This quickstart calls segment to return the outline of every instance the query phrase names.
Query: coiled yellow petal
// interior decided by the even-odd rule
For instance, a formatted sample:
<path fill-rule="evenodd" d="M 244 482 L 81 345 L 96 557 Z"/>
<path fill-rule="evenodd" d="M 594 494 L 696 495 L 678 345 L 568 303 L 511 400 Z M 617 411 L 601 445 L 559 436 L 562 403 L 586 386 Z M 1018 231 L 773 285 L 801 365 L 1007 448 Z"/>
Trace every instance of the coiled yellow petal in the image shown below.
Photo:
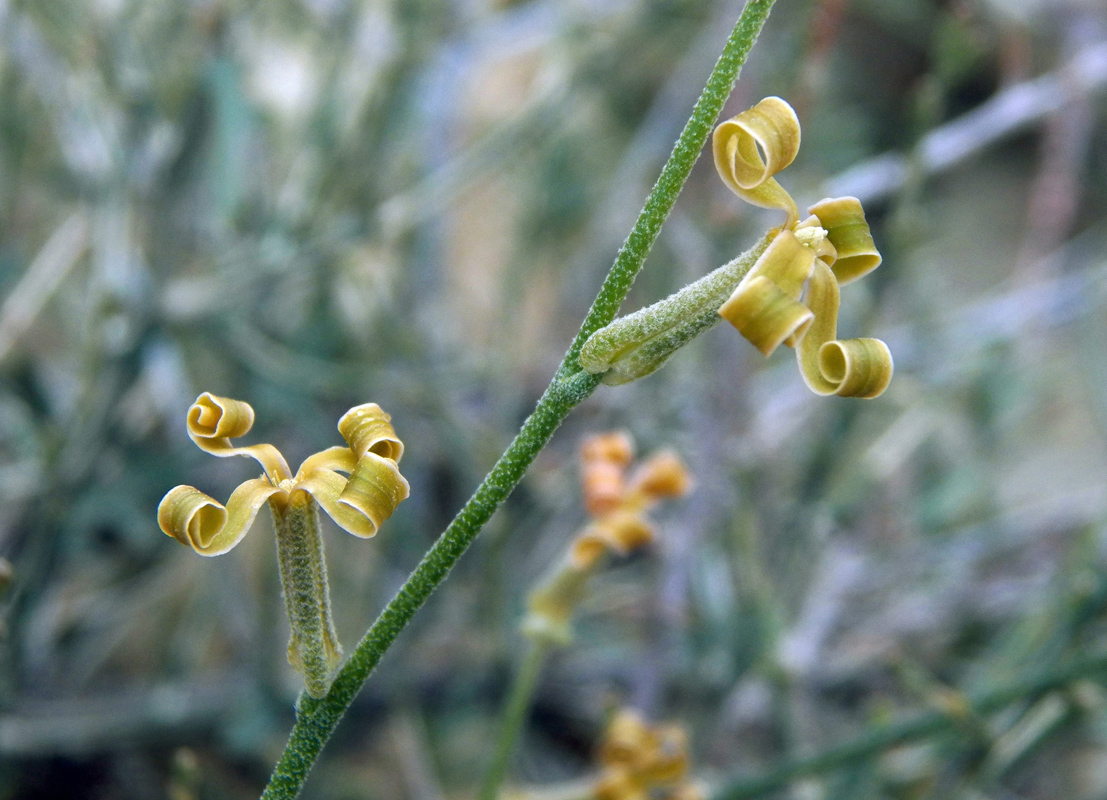
<path fill-rule="evenodd" d="M 715 130 L 713 136 L 713 154 L 716 167 L 724 183 L 742 199 L 754 205 L 785 210 L 789 216 L 785 227 L 791 227 L 798 221 L 798 209 L 790 196 L 773 177 L 793 161 L 800 146 L 800 125 L 794 111 L 788 103 L 777 97 L 767 97 L 753 107 L 722 123 Z"/>
<path fill-rule="evenodd" d="M 819 349 L 819 365 L 822 375 L 831 381 L 839 381 L 838 395 L 869 399 L 882 395 L 890 382 L 894 368 L 891 353 L 883 341 L 873 338 L 859 338 L 826 342 Z"/>
<path fill-rule="evenodd" d="M 350 533 L 365 538 L 374 535 L 382 523 L 390 517 L 400 503 L 409 496 L 410 488 L 408 481 L 401 475 L 395 461 L 369 452 L 362 456 L 350 476 L 338 500 L 339 505 L 350 509 L 361 515 L 371 523 L 372 530 L 365 532 L 346 528 Z"/>
<path fill-rule="evenodd" d="M 309 475 L 319 469 L 334 470 L 347 473 L 352 472 L 358 460 L 349 446 L 333 446 L 310 456 L 302 462 L 297 474 L 301 477 Z"/>
<path fill-rule="evenodd" d="M 812 321 L 813 315 L 806 306 L 786 294 L 772 281 L 762 276 L 758 276 L 735 292 L 719 311 L 720 315 L 729 322 L 766 357 L 787 340 L 803 331 Z"/>
<path fill-rule="evenodd" d="M 244 482 L 232 494 L 225 507 L 209 496 L 190 486 L 178 486 L 168 492 L 158 506 L 158 525 L 164 533 L 191 547 L 199 554 L 205 556 L 222 555 L 239 543 L 251 526 L 261 506 L 271 496 L 282 491 L 261 478 Z"/>
<path fill-rule="evenodd" d="M 188 435 L 201 450 L 219 457 L 226 457 L 238 455 L 252 457 L 259 462 L 274 484 L 291 477 L 291 472 L 282 455 L 270 444 L 261 444 L 244 447 L 234 447 L 229 440 L 244 435 L 252 429 L 254 418 L 254 411 L 248 403 L 203 392 L 189 409 L 186 422 Z"/>
<path fill-rule="evenodd" d="M 390 423 L 391 417 L 375 403 L 368 403 L 352 408 L 343 415 L 338 424 L 339 431 L 349 444 L 355 455 L 359 459 L 369 452 L 398 463 L 402 456 L 404 447 Z"/>
<path fill-rule="evenodd" d="M 301 477 L 295 486 L 312 494 L 323 510 L 343 530 L 360 538 L 371 538 L 409 492 L 408 482 L 400 474 L 395 462 L 370 453 L 360 459 L 349 479 L 328 469 L 318 469 Z"/>
<path fill-rule="evenodd" d="M 805 242 L 789 229 L 780 232 L 736 288 L 731 296 L 718 310 L 718 314 L 728 321 L 767 358 L 783 342 L 794 346 L 812 320 L 812 313 L 799 299 L 811 274 L 819 247 L 824 241 L 823 228 L 801 228 Z"/>
<path fill-rule="evenodd" d="M 573 557 L 583 564 L 594 561 L 598 556 L 597 548 L 600 544 L 617 555 L 625 555 L 651 542 L 654 537 L 653 527 L 641 513 L 630 509 L 617 509 L 585 528 L 575 539 L 573 545 Z"/>
<path fill-rule="evenodd" d="M 796 350 L 802 376 L 809 387 L 818 394 L 848 396 L 870 399 L 879 396 L 889 384 L 893 371 L 893 362 L 890 352 L 884 343 L 876 339 L 837 340 L 836 328 L 839 305 L 839 285 L 830 268 L 822 260 L 817 260 L 805 299 L 815 317 Z"/>
<path fill-rule="evenodd" d="M 648 504 L 667 498 L 684 497 L 692 488 L 691 474 L 681 458 L 674 451 L 664 450 L 656 453 L 634 470 L 629 482 L 628 493 Z"/>
<path fill-rule="evenodd" d="M 611 512 L 622 503 L 625 492 L 624 471 L 633 458 L 634 448 L 633 441 L 627 433 L 619 431 L 589 437 L 583 443 L 580 451 L 582 488 L 585 507 L 591 516 L 599 516 Z"/>
<path fill-rule="evenodd" d="M 816 216 L 827 231 L 827 237 L 836 250 L 837 259 L 833 263 L 833 271 L 840 285 L 844 285 L 865 275 L 880 265 L 882 258 L 874 242 L 860 202 L 856 197 L 824 199 L 809 209 L 810 213 Z"/>
<path fill-rule="evenodd" d="M 252 407 L 246 402 L 216 396 L 204 391 L 190 408 L 187 415 L 187 424 L 189 432 L 195 436 L 207 439 L 218 438 L 236 438 L 246 434 L 252 429 L 255 417 Z"/>

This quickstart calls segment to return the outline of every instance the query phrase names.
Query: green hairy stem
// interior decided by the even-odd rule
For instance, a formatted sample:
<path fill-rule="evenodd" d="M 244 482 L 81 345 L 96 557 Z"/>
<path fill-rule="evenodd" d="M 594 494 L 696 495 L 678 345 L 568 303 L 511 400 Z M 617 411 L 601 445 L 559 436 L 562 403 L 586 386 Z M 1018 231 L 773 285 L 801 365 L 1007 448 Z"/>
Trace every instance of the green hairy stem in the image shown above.
<path fill-rule="evenodd" d="M 288 653 L 289 663 L 303 675 L 307 694 L 316 698 L 324 697 L 330 684 L 330 678 L 342 655 L 332 617 L 317 504 L 304 492 L 297 492 L 285 507 L 270 502 L 276 536 L 279 570 L 291 631 Z"/>
<path fill-rule="evenodd" d="M 775 0 L 749 0 L 728 40 L 689 119 L 618 256 L 554 378 L 523 427 L 473 495 L 429 551 L 359 643 L 323 698 L 304 697 L 300 702 L 296 724 L 262 798 L 289 800 L 298 794 L 318 754 L 358 692 L 389 647 L 445 577 L 501 503 L 506 499 L 567 414 L 595 390 L 600 377 L 583 372 L 576 359 L 589 336 L 612 321 L 642 266 L 697 159 Z"/>
<path fill-rule="evenodd" d="M 673 353 L 716 324 L 721 318 L 717 312 L 768 246 L 772 237 L 766 236 L 763 240 L 733 260 L 661 301 L 619 319 L 592 334 L 581 349 L 579 363 L 589 373 L 602 375 L 604 383 L 615 386 L 650 374 L 662 366 Z"/>

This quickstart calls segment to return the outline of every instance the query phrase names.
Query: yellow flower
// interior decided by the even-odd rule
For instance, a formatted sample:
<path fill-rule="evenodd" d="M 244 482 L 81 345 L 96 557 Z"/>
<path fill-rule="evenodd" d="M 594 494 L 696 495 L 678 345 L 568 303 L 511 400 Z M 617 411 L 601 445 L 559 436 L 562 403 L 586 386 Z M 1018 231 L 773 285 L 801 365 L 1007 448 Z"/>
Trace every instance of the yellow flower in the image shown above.
<path fill-rule="evenodd" d="M 342 655 L 330 608 L 326 569 L 318 521 L 319 506 L 343 529 L 360 538 L 371 538 L 409 492 L 409 485 L 397 468 L 404 447 L 392 428 L 389 415 L 374 403 L 353 407 L 339 420 L 338 428 L 348 445 L 328 448 L 307 458 L 294 475 L 277 449 L 267 443 L 236 448 L 230 441 L 251 431 L 255 411 L 245 402 L 202 393 L 187 412 L 187 431 L 194 444 L 219 458 L 239 455 L 255 458 L 265 474 L 244 482 L 233 492 L 225 506 L 192 486 L 178 486 L 167 493 L 158 506 L 158 522 L 163 532 L 205 556 L 221 555 L 234 547 L 249 530 L 263 502 L 269 504 L 277 540 L 278 564 L 292 633 L 288 650 L 289 663 L 304 676 L 306 692 L 315 697 L 325 696 Z"/>
<path fill-rule="evenodd" d="M 623 708 L 614 715 L 608 726 L 601 744 L 600 754 L 603 770 L 593 790 L 596 800 L 647 800 L 651 798 L 680 798 L 686 800 L 703 797 L 698 788 L 688 780 L 689 764 L 687 738 L 683 729 L 676 725 L 648 725 L 636 711 Z"/>
<path fill-rule="evenodd" d="M 836 339 L 840 286 L 860 278 L 882 263 L 858 199 L 851 197 L 826 199 L 809 208 L 810 217 L 801 221 L 794 201 L 773 176 L 792 162 L 800 145 L 800 125 L 792 108 L 780 98 L 770 97 L 715 128 L 713 150 L 716 167 L 724 183 L 741 198 L 757 206 L 783 209 L 788 216 L 783 227 L 773 233 L 770 243 L 718 312 L 767 357 L 782 343 L 796 348 L 801 373 L 808 386 L 817 394 L 875 398 L 885 391 L 893 373 L 893 361 L 887 346 L 877 338 Z"/>
<path fill-rule="evenodd" d="M 634 458 L 634 442 L 626 432 L 614 432 L 588 437 L 581 447 L 582 485 L 585 507 L 592 519 L 575 537 L 566 556 L 531 593 L 522 631 L 530 637 L 558 644 L 567 644 L 572 638 L 571 619 L 584 596 L 587 583 L 606 553 L 624 556 L 651 542 L 654 536 L 653 526 L 646 513 L 662 499 L 681 497 L 690 492 L 692 481 L 689 472 L 678 456 L 670 451 L 660 451 L 641 464 L 627 477 L 626 472 Z"/>
<path fill-rule="evenodd" d="M 191 486 L 178 486 L 167 493 L 159 505 L 158 518 L 160 529 L 205 557 L 224 554 L 238 544 L 249 529 L 261 505 L 267 501 L 278 511 L 286 508 L 301 494 L 309 494 L 342 529 L 360 538 L 371 538 L 409 492 L 409 485 L 397 468 L 404 449 L 390 423 L 390 416 L 373 403 L 353 407 L 340 419 L 338 428 L 349 445 L 328 448 L 307 458 L 294 476 L 280 452 L 269 443 L 235 448 L 230 440 L 247 434 L 253 426 L 254 412 L 250 404 L 204 392 L 190 408 L 187 417 L 187 434 L 200 449 L 219 457 L 242 455 L 256 459 L 264 470 L 264 476 L 243 482 L 231 495 L 225 506 Z"/>

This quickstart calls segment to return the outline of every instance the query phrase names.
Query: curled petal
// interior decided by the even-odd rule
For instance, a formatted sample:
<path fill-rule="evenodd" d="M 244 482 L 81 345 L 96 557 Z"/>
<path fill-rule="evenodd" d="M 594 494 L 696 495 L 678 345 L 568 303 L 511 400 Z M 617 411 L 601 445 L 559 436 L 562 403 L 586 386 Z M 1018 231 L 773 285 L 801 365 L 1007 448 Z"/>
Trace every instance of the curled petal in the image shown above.
<path fill-rule="evenodd" d="M 718 314 L 729 322 L 767 358 L 778 346 L 793 337 L 800 338 L 813 319 L 813 314 L 804 304 L 789 296 L 773 281 L 763 276 L 758 276 L 738 289 L 719 310 Z"/>
<path fill-rule="evenodd" d="M 582 471 L 582 489 L 584 504 L 588 514 L 595 517 L 610 513 L 622 503 L 625 493 L 624 468 L 613 461 L 597 460 L 584 463 Z"/>
<path fill-rule="evenodd" d="M 805 221 L 794 234 L 790 229 L 779 232 L 729 298 L 717 312 L 736 328 L 767 357 L 782 343 L 794 347 L 810 320 L 809 311 L 799 300 L 819 252 L 824 252 L 825 232 L 821 227 L 808 225 Z"/>
<path fill-rule="evenodd" d="M 236 438 L 246 434 L 252 429 L 255 417 L 252 407 L 247 402 L 216 396 L 204 391 L 190 408 L 187 417 L 188 430 L 194 436 L 207 439 L 216 438 Z"/>
<path fill-rule="evenodd" d="M 833 271 L 841 286 L 863 276 L 880 265 L 882 258 L 875 245 L 860 202 L 856 197 L 848 197 L 825 199 L 810 208 L 810 212 L 818 217 L 836 251 L 837 260 L 833 262 Z"/>
<path fill-rule="evenodd" d="M 369 538 L 375 535 L 382 524 L 409 493 L 409 484 L 400 473 L 394 461 L 369 453 L 358 461 L 349 479 L 329 469 L 320 468 L 308 473 L 301 467 L 301 476 L 296 486 L 312 494 L 325 512 L 345 531 L 361 538 Z"/>
<path fill-rule="evenodd" d="M 404 447 L 390 423 L 391 417 L 375 403 L 368 403 L 352 408 L 343 415 L 338 424 L 339 431 L 349 444 L 355 455 L 359 459 L 368 452 L 398 462 L 402 456 Z"/>
<path fill-rule="evenodd" d="M 872 337 L 825 342 L 819 350 L 819 367 L 823 377 L 839 383 L 836 395 L 869 399 L 880 396 L 889 385 L 894 369 L 892 356 L 887 346 L 883 341 Z"/>
<path fill-rule="evenodd" d="M 347 446 L 335 446 L 308 457 L 301 465 L 298 474 L 303 475 L 308 475 L 320 469 L 333 470 L 348 473 L 352 472 L 357 463 L 357 459 L 352 450 Z"/>
<path fill-rule="evenodd" d="M 583 559 L 595 551 L 597 545 L 601 544 L 616 555 L 626 555 L 634 550 L 651 542 L 654 537 L 653 528 L 646 518 L 641 514 L 632 510 L 617 510 L 588 526 L 577 537 L 573 546 L 574 557 Z"/>
<path fill-rule="evenodd" d="M 740 197 L 750 203 L 761 207 L 782 209 L 788 213 L 787 227 L 794 225 L 798 218 L 798 211 L 792 198 L 772 177 L 791 163 L 799 149 L 800 139 L 799 121 L 790 105 L 780 98 L 770 97 L 716 127 L 713 136 L 713 153 L 716 167 L 724 183 Z"/>
<path fill-rule="evenodd" d="M 804 288 L 812 273 L 816 252 L 815 248 L 802 242 L 796 233 L 785 229 L 776 235 L 737 288 L 757 277 L 764 277 L 770 279 L 789 297 L 799 300 Z"/>
<path fill-rule="evenodd" d="M 264 479 L 259 478 L 244 482 L 231 494 L 226 507 L 191 486 L 177 486 L 165 495 L 158 507 L 158 522 L 162 531 L 194 549 L 199 555 L 212 556 L 221 555 L 236 546 L 249 529 L 262 505 L 271 496 L 281 491 Z"/>
<path fill-rule="evenodd" d="M 839 305 L 839 287 L 835 276 L 824 262 L 817 260 L 805 299 L 815 317 L 796 350 L 802 376 L 811 390 L 818 394 L 875 398 L 884 391 L 890 381 L 893 369 L 892 357 L 885 343 L 875 339 L 837 340 L 836 328 Z"/>
<path fill-rule="evenodd" d="M 410 488 L 408 481 L 401 475 L 395 461 L 369 452 L 360 458 L 339 499 L 339 503 L 362 514 L 373 523 L 374 530 L 370 537 L 382 523 L 390 517 L 400 503 L 409 496 Z"/>
<path fill-rule="evenodd" d="M 590 515 L 598 516 L 611 512 L 621 503 L 625 492 L 624 471 L 633 458 L 634 444 L 628 433 L 621 431 L 591 436 L 581 445 L 582 485 L 585 507 Z"/>
<path fill-rule="evenodd" d="M 244 447 L 234 447 L 229 440 L 245 434 L 251 430 L 254 420 L 254 411 L 248 403 L 203 392 L 189 409 L 187 416 L 187 431 L 190 438 L 201 450 L 219 457 L 242 455 L 254 458 L 259 462 L 274 484 L 291 477 L 291 472 L 282 455 L 270 444 L 261 444 Z"/>
<path fill-rule="evenodd" d="M 580 450 L 580 455 L 582 462 L 607 461 L 623 467 L 629 466 L 634 456 L 634 442 L 630 434 L 625 431 L 615 431 L 587 437 L 582 444 Z"/>
<path fill-rule="evenodd" d="M 630 480 L 630 491 L 652 502 L 665 498 L 682 497 L 690 491 L 692 484 L 691 474 L 685 464 L 676 453 L 666 450 L 655 454 L 636 469 Z"/>

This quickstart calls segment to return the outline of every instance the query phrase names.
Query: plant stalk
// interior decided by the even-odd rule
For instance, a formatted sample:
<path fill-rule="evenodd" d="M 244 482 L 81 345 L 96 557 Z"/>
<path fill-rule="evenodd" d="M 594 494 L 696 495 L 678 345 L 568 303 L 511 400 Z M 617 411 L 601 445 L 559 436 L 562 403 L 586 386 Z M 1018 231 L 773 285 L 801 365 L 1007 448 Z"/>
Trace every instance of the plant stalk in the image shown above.
<path fill-rule="evenodd" d="M 515 676 L 502 719 L 501 727 L 492 759 L 488 767 L 477 800 L 495 800 L 504 777 L 515 745 L 525 721 L 550 644 L 542 640 L 530 640 L 522 663 Z"/>
<path fill-rule="evenodd" d="M 452 568 L 497 508 L 511 492 L 566 415 L 595 390 L 600 378 L 583 372 L 577 360 L 582 345 L 592 333 L 612 321 L 641 268 L 698 157 L 775 0 L 748 0 L 673 150 L 555 376 L 521 430 L 475 492 L 367 632 L 322 699 L 303 698 L 288 743 L 263 794 L 263 800 L 291 800 L 300 792 L 309 770 L 344 713 L 390 645 Z"/>
<path fill-rule="evenodd" d="M 303 675 L 307 694 L 317 698 L 325 695 L 330 684 L 330 677 L 342 656 L 331 612 L 323 546 L 316 502 L 306 491 L 294 491 L 286 504 L 270 501 L 276 536 L 279 570 L 291 631 L 287 654 L 290 664 Z"/>

